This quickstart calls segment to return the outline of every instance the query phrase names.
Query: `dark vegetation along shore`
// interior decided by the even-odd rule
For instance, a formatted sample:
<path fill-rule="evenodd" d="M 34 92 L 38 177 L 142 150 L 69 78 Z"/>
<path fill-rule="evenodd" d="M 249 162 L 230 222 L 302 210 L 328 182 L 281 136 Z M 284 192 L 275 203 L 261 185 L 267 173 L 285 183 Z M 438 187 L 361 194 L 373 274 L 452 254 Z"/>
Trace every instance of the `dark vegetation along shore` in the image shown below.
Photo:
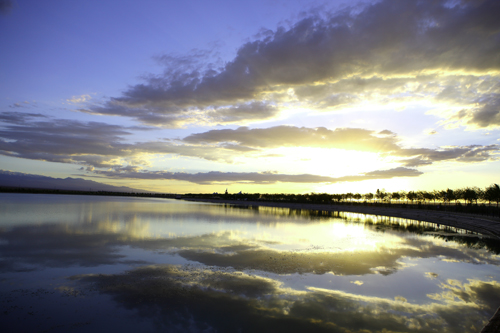
<path fill-rule="evenodd" d="M 338 194 L 317 193 L 303 194 L 242 194 L 217 193 L 209 194 L 188 194 L 182 197 L 187 200 L 221 203 L 221 202 L 238 205 L 280 207 L 295 209 L 307 209 L 328 212 L 336 212 L 340 211 L 403 218 L 446 225 L 476 232 L 500 239 L 500 186 L 495 183 L 483 189 L 477 187 L 458 189 L 450 189 L 439 191 L 400 191 L 391 193 L 379 190 L 375 193 L 357 194 L 350 193 Z"/>
<path fill-rule="evenodd" d="M 449 211 L 500 217 L 500 186 L 496 183 L 485 188 L 471 187 L 459 189 L 436 190 L 432 191 L 408 191 L 388 192 L 379 190 L 375 193 L 367 193 L 363 194 L 357 193 L 330 194 L 326 193 L 294 194 L 276 194 L 244 193 L 232 194 L 227 193 L 221 194 L 216 193 L 210 194 L 186 194 L 185 197 L 201 199 L 244 200 L 244 201 L 275 202 L 301 204 L 325 204 L 388 207 Z"/>

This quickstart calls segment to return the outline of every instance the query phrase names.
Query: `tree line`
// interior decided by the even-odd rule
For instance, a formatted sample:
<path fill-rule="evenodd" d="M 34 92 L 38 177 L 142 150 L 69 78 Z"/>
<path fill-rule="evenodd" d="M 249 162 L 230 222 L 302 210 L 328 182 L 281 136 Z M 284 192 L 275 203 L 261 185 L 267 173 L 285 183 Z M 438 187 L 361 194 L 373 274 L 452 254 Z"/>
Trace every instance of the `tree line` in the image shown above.
<path fill-rule="evenodd" d="M 496 216 L 500 216 L 500 187 L 497 183 L 484 188 L 474 187 L 469 187 L 453 189 L 426 191 L 422 190 L 416 191 L 406 191 L 388 192 L 384 190 L 378 190 L 374 193 L 317 193 L 295 194 L 276 193 L 272 194 L 250 193 L 240 193 L 234 194 L 228 193 L 220 194 L 216 193 L 210 194 L 186 194 L 185 197 L 212 199 L 256 201 L 267 201 L 292 203 L 333 204 L 369 205 L 424 209 L 451 211 Z"/>
<path fill-rule="evenodd" d="M 352 203 L 356 202 L 375 203 L 388 203 L 427 204 L 431 203 L 436 204 L 454 204 L 477 205 L 479 202 L 499 205 L 500 201 L 500 186 L 497 184 L 493 184 L 483 189 L 476 187 L 468 187 L 457 189 L 453 189 L 426 191 L 422 190 L 416 191 L 407 191 L 387 192 L 384 190 L 378 190 L 374 193 L 343 193 L 339 194 L 323 193 L 293 194 L 278 193 L 270 194 L 253 193 L 221 194 L 216 193 L 210 194 L 185 194 L 190 197 L 207 198 L 240 199 L 244 198 L 248 200 L 281 201 L 303 203 Z"/>

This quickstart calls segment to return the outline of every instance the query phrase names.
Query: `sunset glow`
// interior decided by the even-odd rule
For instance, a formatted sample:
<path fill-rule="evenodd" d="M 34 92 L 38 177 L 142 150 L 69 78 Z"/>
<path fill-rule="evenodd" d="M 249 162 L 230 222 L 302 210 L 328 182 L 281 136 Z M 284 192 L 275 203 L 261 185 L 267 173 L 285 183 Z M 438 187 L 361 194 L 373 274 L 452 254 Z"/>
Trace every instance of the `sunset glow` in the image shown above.
<path fill-rule="evenodd" d="M 122 4 L 105 1 L 40 1 L 0 1 L 0 31 L 2 74 L 0 80 L 0 176 L 7 178 L 14 176 L 55 184 L 55 178 L 74 178 L 86 190 L 99 187 L 99 183 L 149 191 L 173 193 L 251 192 L 258 193 L 359 192 L 442 189 L 469 186 L 484 187 L 499 181 L 500 121 L 500 6 L 497 0 L 463 1 L 331 1 L 326 4 L 316 1 L 158 2 L 151 0 Z"/>

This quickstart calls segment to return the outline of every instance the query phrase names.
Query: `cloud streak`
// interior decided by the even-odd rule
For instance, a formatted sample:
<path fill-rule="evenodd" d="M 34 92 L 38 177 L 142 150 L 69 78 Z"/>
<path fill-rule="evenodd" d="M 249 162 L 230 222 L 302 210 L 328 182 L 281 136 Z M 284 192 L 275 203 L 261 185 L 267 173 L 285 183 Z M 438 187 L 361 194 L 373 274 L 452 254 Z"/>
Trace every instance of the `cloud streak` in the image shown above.
<path fill-rule="evenodd" d="M 97 174 L 112 178 L 141 179 L 170 180 L 174 180 L 185 181 L 198 184 L 233 183 L 263 184 L 284 183 L 327 183 L 350 182 L 377 179 L 388 179 L 396 177 L 415 177 L 421 175 L 422 172 L 408 168 L 400 167 L 388 170 L 379 170 L 365 173 L 360 175 L 356 175 L 340 177 L 332 177 L 308 174 L 293 175 L 268 172 L 250 172 L 246 173 L 238 172 L 212 172 L 189 174 L 190 173 L 160 172 L 126 172 L 104 171 L 96 171 Z"/>

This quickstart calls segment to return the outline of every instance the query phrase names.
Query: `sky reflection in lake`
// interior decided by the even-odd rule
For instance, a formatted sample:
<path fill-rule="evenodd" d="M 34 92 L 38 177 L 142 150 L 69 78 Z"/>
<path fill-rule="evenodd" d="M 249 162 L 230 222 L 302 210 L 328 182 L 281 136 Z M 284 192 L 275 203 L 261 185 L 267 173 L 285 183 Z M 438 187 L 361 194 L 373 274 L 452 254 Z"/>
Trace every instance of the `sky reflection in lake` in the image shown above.
<path fill-rule="evenodd" d="M 268 331 L 287 330 L 291 331 L 370 332 L 478 332 L 500 304 L 499 245 L 493 240 L 450 228 L 414 221 L 344 213 L 325 213 L 261 207 L 242 207 L 157 199 L 109 197 L 0 194 L 0 279 L 2 315 L 10 330 L 80 331 L 112 329 L 152 331 Z"/>

